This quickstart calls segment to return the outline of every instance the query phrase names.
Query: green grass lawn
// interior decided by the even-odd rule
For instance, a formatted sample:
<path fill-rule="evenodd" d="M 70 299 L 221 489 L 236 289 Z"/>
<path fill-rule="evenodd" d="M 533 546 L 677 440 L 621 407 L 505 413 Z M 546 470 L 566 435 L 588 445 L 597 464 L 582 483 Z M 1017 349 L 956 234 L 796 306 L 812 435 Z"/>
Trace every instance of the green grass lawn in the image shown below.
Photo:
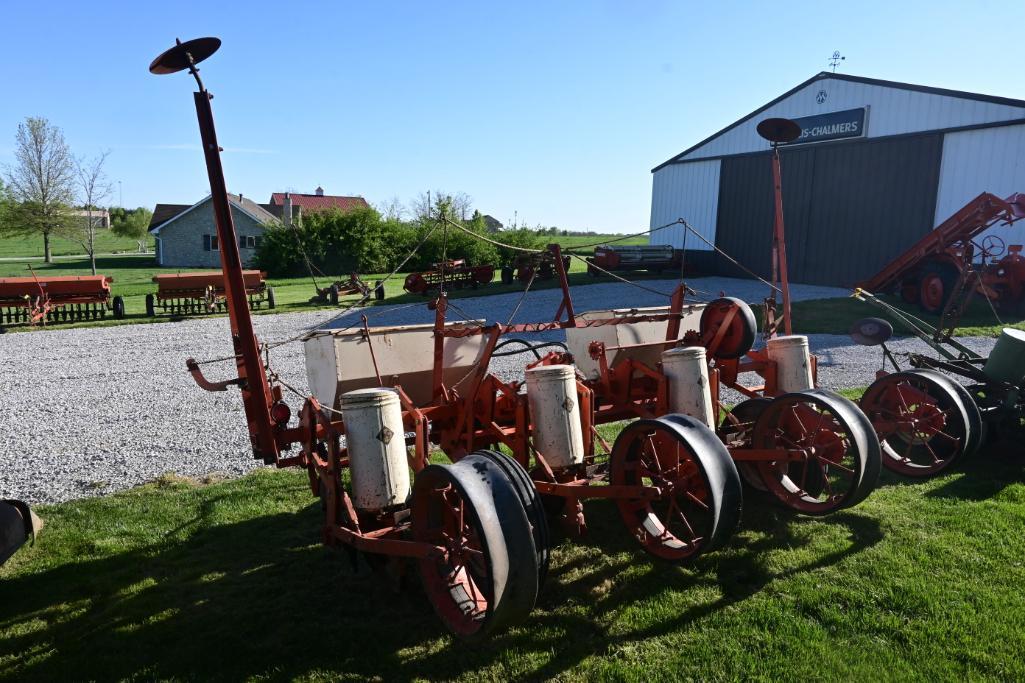
<path fill-rule="evenodd" d="M 0 238 L 0 258 L 42 258 L 44 254 L 43 236 L 5 236 Z M 98 230 L 96 234 L 95 246 L 97 254 L 126 253 L 138 253 L 138 239 L 119 237 L 108 230 Z M 62 237 L 52 237 L 51 242 L 51 251 L 53 256 L 80 255 L 85 252 L 79 242 Z M 147 235 L 143 240 L 148 251 L 154 251 L 154 242 L 152 236 Z"/>
<path fill-rule="evenodd" d="M 36 546 L 22 549 L 0 572 L 0 679 L 26 681 L 142 679 L 483 680 L 881 680 L 1022 679 L 1025 675 L 1025 485 L 1021 481 L 1022 460 L 980 456 L 955 473 L 924 483 L 905 483 L 889 477 L 861 506 L 826 518 L 803 518 L 756 501 L 746 501 L 742 527 L 726 548 L 683 568 L 649 559 L 628 535 L 610 501 L 586 503 L 590 534 L 582 540 L 559 539 L 549 579 L 529 620 L 483 645 L 465 646 L 445 635 L 417 583 L 397 594 L 382 575 L 362 576 L 351 569 L 346 553 L 319 546 L 320 509 L 307 490 L 305 472 L 264 470 L 239 480 L 203 485 L 170 479 L 118 495 L 38 508 L 47 525 Z"/>
<path fill-rule="evenodd" d="M 899 335 L 912 334 L 904 326 L 877 306 L 850 297 L 838 299 L 824 299 L 795 302 L 792 306 L 794 330 L 802 334 L 817 333 L 846 334 L 855 321 L 868 316 L 881 317 L 891 320 L 894 324 L 895 333 Z M 993 311 L 984 300 L 975 300 L 969 307 L 958 328 L 958 334 L 968 336 L 998 336 L 1003 327 L 1025 328 L 1025 318 L 1022 313 L 998 312 L 1003 325 L 995 319 Z M 908 304 L 896 296 L 882 296 L 881 299 L 892 306 L 905 311 L 933 325 L 939 324 L 939 316 L 925 313 L 915 305 Z M 756 307 L 756 314 L 761 319 L 761 311 Z"/>

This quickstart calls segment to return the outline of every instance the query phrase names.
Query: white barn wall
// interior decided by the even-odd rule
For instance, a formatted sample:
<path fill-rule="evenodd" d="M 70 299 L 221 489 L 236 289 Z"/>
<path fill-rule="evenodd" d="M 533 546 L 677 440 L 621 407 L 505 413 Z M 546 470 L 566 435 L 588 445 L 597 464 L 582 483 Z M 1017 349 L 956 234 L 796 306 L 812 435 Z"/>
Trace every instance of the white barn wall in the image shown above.
<path fill-rule="evenodd" d="M 944 136 L 943 149 L 934 225 L 938 225 L 972 199 L 985 191 L 1004 198 L 1016 192 L 1025 192 L 1025 124 L 1018 125 L 949 133 Z M 1025 221 L 1020 221 L 1010 226 L 996 226 L 989 231 L 999 236 L 1008 244 L 1025 244 Z"/>
<path fill-rule="evenodd" d="M 711 243 L 715 242 L 720 172 L 720 163 L 717 159 L 690 163 L 669 165 L 653 173 L 653 184 L 650 229 L 682 218 Z M 711 251 L 711 247 L 692 234 L 684 236 L 685 229 L 681 224 L 651 234 L 649 240 L 653 244 L 671 244 L 680 249 L 685 243 L 688 250 Z"/>
<path fill-rule="evenodd" d="M 866 128 L 867 138 L 1025 118 L 1025 108 L 970 99 L 908 90 L 890 86 L 872 85 L 838 79 L 827 78 L 813 82 L 762 112 L 687 154 L 684 159 L 695 159 L 768 150 L 769 144 L 756 133 L 756 126 L 761 120 L 773 117 L 796 118 L 868 106 Z M 816 96 L 822 89 L 828 94 L 825 102 L 818 104 Z"/>

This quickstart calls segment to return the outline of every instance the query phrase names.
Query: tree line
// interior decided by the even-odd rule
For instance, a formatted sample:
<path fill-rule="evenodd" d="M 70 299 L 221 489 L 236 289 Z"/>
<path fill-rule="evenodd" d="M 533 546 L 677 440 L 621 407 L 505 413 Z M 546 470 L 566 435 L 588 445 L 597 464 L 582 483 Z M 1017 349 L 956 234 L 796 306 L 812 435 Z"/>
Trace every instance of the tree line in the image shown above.
<path fill-rule="evenodd" d="M 113 187 L 104 170 L 109 153 L 105 151 L 93 157 L 75 157 L 60 128 L 41 117 L 27 117 L 18 127 L 15 137 L 14 163 L 6 167 L 0 179 L 0 234 L 43 237 L 44 261 L 52 263 L 51 238 L 59 236 L 78 242 L 89 257 L 93 274 L 96 274 L 95 260 L 97 231 L 102 224 L 102 206 L 112 195 Z M 110 229 L 116 234 L 127 237 L 140 238 L 146 234 L 151 214 L 147 208 L 132 209 L 112 208 Z"/>
<path fill-rule="evenodd" d="M 354 272 L 365 274 L 390 272 L 403 264 L 403 270 L 425 270 L 446 259 L 463 259 L 470 265 L 511 265 L 520 252 L 492 244 L 477 236 L 486 237 L 517 247 L 539 249 L 547 242 L 538 232 L 525 228 L 503 231 L 494 236 L 490 235 L 483 217 L 478 210 L 470 214 L 465 196 L 438 193 L 427 202 L 415 200 L 411 219 L 405 220 L 397 212 L 386 208 L 383 212 L 369 207 L 343 212 L 338 211 L 320 212 L 303 216 L 301 225 L 284 226 L 275 224 L 268 226 L 256 255 L 256 266 L 275 277 L 304 275 L 311 271 L 338 275 Z"/>

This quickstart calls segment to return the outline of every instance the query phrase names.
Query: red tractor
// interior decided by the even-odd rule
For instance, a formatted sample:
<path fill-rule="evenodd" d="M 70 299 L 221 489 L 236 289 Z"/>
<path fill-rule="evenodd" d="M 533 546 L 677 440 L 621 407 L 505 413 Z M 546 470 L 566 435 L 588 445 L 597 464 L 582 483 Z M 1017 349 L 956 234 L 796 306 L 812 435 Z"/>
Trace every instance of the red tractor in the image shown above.
<path fill-rule="evenodd" d="M 867 281 L 858 284 L 859 288 L 874 293 L 898 292 L 906 302 L 918 304 L 926 312 L 939 314 L 947 308 L 952 299 L 963 301 L 977 292 L 1005 308 L 1019 307 L 1025 297 L 1025 258 L 1021 256 L 1022 245 L 1006 245 L 998 235 L 990 234 L 977 240 L 990 227 L 1000 224 L 1009 225 L 1025 216 L 1025 194 L 1016 193 L 1005 199 L 984 191 Z"/>

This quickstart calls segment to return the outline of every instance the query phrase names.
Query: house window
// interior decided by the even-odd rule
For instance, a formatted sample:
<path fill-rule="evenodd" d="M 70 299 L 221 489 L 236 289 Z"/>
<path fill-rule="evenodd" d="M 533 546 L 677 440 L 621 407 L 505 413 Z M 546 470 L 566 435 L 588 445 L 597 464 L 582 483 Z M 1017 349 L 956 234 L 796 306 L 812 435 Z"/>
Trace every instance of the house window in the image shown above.
<path fill-rule="evenodd" d="M 252 236 L 239 236 L 239 244 L 240 248 L 247 248 L 252 249 L 256 248 L 259 243 L 260 238 Z"/>
<path fill-rule="evenodd" d="M 203 235 L 203 247 L 205 251 L 219 251 L 218 239 L 217 235 Z"/>

